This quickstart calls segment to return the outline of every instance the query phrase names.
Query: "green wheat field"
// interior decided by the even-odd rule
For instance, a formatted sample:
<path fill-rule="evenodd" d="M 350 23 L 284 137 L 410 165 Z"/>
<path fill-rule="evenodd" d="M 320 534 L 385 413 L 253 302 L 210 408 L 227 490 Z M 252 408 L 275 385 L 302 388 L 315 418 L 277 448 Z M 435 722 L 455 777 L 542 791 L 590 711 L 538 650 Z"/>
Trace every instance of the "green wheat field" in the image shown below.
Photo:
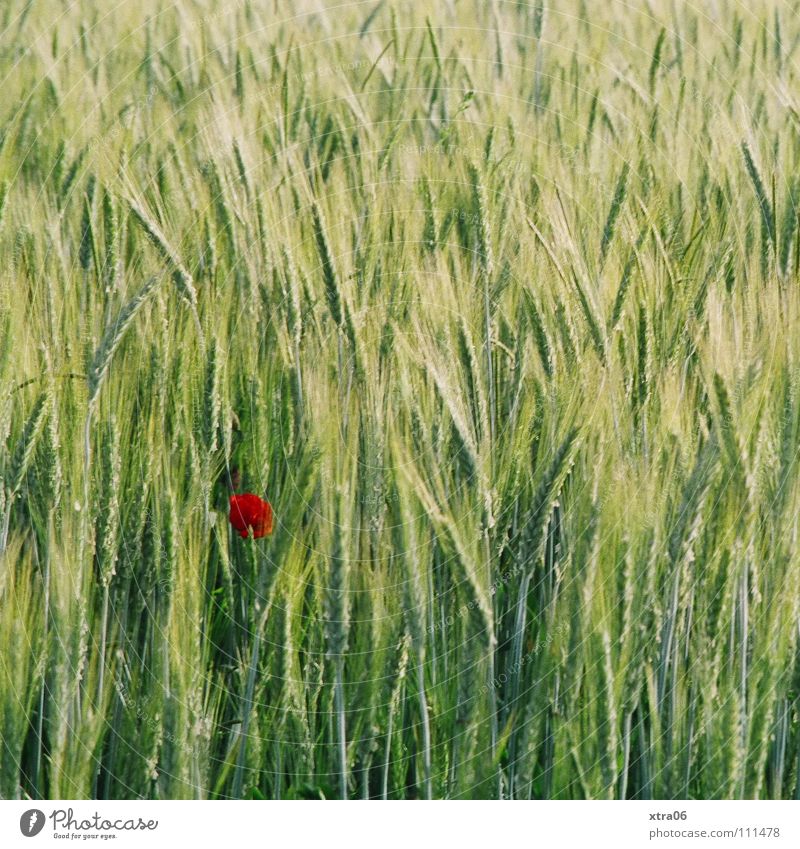
<path fill-rule="evenodd" d="M 712 1 L 316 0 L 5 0 L 0 18 L 0 798 L 130 799 L 465 798 L 543 799 L 798 798 L 800 782 L 800 2 Z M 275 510 L 271 536 L 241 538 L 227 519 L 232 489 L 265 497 Z"/>

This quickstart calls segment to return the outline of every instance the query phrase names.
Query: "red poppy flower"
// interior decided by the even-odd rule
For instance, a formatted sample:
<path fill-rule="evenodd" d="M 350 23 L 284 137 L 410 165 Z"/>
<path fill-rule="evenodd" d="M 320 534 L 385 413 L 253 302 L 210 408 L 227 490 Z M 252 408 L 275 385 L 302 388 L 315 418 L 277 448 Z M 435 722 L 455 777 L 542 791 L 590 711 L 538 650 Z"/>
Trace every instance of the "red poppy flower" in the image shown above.
<path fill-rule="evenodd" d="M 239 533 L 242 538 L 248 538 L 249 530 L 252 529 L 254 538 L 260 538 L 272 533 L 273 525 L 273 512 L 270 504 L 254 494 L 246 493 L 230 495 L 230 507 L 229 520 L 233 526 Z"/>

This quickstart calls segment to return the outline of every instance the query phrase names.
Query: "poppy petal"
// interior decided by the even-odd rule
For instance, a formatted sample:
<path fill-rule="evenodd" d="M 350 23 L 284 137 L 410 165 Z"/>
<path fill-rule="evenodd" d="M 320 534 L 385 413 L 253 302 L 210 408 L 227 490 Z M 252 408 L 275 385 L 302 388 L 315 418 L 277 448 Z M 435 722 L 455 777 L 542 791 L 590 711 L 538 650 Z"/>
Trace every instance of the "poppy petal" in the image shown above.
<path fill-rule="evenodd" d="M 272 533 L 273 525 L 273 514 L 271 505 L 256 495 L 251 493 L 230 495 L 230 507 L 229 520 L 231 524 L 240 534 L 241 538 L 247 538 L 252 527 L 254 538 L 260 538 Z"/>

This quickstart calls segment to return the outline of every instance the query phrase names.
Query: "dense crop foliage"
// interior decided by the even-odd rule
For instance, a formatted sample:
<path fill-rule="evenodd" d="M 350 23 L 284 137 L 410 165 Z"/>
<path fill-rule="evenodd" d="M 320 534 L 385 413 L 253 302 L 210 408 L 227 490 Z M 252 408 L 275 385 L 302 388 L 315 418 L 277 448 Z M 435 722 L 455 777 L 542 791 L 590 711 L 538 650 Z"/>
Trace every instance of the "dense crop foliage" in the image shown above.
<path fill-rule="evenodd" d="M 800 438 L 800 10 L 794 2 L 638 3 L 373 0 L 343 4 L 262 0 L 80 0 L 62 4 L 7 0 L 0 8 L 0 797 L 465 797 L 544 798 L 793 797 L 800 792 L 800 572 L 798 447 Z M 243 540 L 228 523 L 228 495 L 233 483 L 272 502 L 274 533 Z"/>

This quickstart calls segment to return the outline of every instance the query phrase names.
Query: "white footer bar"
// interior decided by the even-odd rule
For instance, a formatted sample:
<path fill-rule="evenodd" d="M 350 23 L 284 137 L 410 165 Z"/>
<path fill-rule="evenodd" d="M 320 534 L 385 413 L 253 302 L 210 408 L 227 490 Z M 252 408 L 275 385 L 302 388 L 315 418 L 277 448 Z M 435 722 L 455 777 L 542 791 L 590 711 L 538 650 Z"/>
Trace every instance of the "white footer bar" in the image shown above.
<path fill-rule="evenodd" d="M 626 802 L 576 801 L 503 802 L 485 801 L 390 802 L 286 801 L 58 801 L 0 801 L 0 847 L 82 844 L 159 848 L 164 847 L 289 847 L 411 849 L 456 847 L 460 849 L 494 849 L 499 846 L 530 847 L 612 847 L 618 849 L 649 847 L 777 847 L 800 847 L 800 802 L 752 801 L 630 801 Z"/>

